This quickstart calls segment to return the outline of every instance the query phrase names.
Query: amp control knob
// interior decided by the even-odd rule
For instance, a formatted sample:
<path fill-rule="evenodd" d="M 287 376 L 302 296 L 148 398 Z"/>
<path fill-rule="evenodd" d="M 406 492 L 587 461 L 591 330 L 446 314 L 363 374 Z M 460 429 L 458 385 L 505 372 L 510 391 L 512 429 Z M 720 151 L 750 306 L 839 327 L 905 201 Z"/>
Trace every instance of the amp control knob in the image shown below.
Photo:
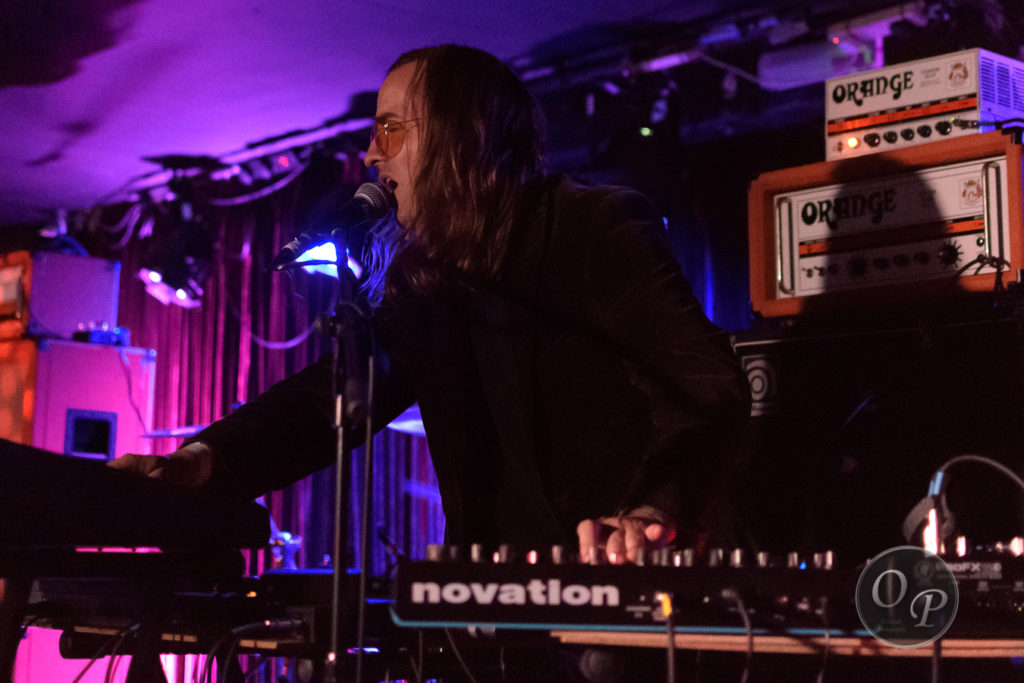
<path fill-rule="evenodd" d="M 865 256 L 859 255 L 851 258 L 847 265 L 848 274 L 856 278 L 862 278 L 867 275 L 869 267 L 869 261 Z"/>
<path fill-rule="evenodd" d="M 939 261 L 944 265 L 954 265 L 960 260 L 961 254 L 959 246 L 954 242 L 947 242 L 940 247 L 938 254 Z"/>

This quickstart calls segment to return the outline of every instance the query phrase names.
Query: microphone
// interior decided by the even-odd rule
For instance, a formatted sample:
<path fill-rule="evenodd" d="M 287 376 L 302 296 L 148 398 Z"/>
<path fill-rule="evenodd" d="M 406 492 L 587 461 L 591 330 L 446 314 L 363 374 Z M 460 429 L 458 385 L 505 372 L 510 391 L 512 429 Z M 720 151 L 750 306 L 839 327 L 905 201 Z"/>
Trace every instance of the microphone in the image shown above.
<path fill-rule="evenodd" d="M 300 257 L 306 250 L 329 237 L 335 229 L 347 233 L 360 224 L 383 217 L 388 211 L 396 207 L 394 195 L 383 186 L 377 183 L 369 182 L 361 185 L 350 200 L 343 205 L 326 220 L 303 232 L 284 246 L 270 263 L 270 269 L 280 271 Z"/>

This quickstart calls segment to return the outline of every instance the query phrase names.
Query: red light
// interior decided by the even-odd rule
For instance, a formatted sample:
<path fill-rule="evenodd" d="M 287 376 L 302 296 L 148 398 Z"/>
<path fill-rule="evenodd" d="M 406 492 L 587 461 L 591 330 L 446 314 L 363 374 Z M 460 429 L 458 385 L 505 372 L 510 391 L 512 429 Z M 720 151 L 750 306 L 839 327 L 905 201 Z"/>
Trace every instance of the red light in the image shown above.
<path fill-rule="evenodd" d="M 284 155 L 280 155 L 277 160 L 280 166 L 285 168 L 289 168 L 290 164 L 289 159 Z"/>
<path fill-rule="evenodd" d="M 840 41 L 839 37 L 836 36 L 832 38 L 833 45 L 834 44 L 838 45 Z"/>

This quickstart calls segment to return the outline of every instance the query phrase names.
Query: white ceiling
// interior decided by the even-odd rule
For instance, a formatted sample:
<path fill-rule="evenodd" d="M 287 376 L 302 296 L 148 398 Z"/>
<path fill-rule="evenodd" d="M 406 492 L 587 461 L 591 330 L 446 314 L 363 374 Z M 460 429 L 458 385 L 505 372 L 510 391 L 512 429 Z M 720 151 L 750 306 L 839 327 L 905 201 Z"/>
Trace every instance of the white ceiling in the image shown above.
<path fill-rule="evenodd" d="M 862 5 L 841 0 L 576 0 L 361 0 L 2 0 L 0 12 L 0 218 L 0 225 L 49 219 L 57 209 L 79 209 L 121 198 L 115 192 L 135 178 L 159 168 L 142 157 L 178 154 L 226 157 L 249 143 L 297 129 L 310 129 L 348 112 L 353 95 L 376 90 L 390 61 L 407 49 L 448 41 L 479 46 L 509 60 L 543 46 L 545 51 L 571 51 L 587 34 L 607 36 L 611 32 L 769 6 Z"/>

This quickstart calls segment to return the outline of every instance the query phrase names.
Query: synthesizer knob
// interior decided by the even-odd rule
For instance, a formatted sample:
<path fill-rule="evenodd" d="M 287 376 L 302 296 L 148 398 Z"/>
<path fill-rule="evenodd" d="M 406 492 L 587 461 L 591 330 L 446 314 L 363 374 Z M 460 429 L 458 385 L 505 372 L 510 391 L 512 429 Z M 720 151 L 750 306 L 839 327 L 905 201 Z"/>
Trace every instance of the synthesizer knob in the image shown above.
<path fill-rule="evenodd" d="M 744 552 L 742 548 L 735 548 L 729 552 L 729 566 L 733 568 L 744 568 Z"/>
<path fill-rule="evenodd" d="M 792 551 L 787 553 L 786 567 L 793 569 L 799 569 L 801 564 L 801 559 L 799 553 L 794 551 Z"/>
<path fill-rule="evenodd" d="M 923 138 L 928 138 L 932 134 L 932 130 L 930 126 L 926 125 L 920 125 L 917 129 L 917 134 Z"/>
<path fill-rule="evenodd" d="M 896 266 L 901 267 L 907 267 L 910 262 L 910 258 L 905 254 L 897 254 L 892 257 L 892 261 Z"/>
<path fill-rule="evenodd" d="M 896 131 L 889 130 L 883 134 L 883 138 L 887 143 L 892 144 L 896 143 L 898 140 L 898 135 Z"/>
<path fill-rule="evenodd" d="M 948 135 L 952 130 L 952 124 L 948 121 L 940 121 L 935 124 L 935 128 L 937 132 L 941 135 Z"/>
<path fill-rule="evenodd" d="M 815 569 L 830 570 L 833 568 L 833 551 L 826 551 L 824 552 L 814 553 L 812 560 Z"/>
<path fill-rule="evenodd" d="M 498 563 L 503 564 L 510 564 L 518 560 L 516 550 L 513 544 L 507 543 L 503 543 L 499 545 L 498 552 Z"/>
<path fill-rule="evenodd" d="M 913 260 L 919 264 L 923 265 L 928 263 L 930 257 L 928 253 L 924 251 L 918 251 L 913 254 Z"/>
<path fill-rule="evenodd" d="M 913 140 L 915 136 L 915 130 L 908 128 L 900 131 L 900 135 L 904 140 L 909 141 Z"/>
<path fill-rule="evenodd" d="M 770 555 L 766 552 L 762 551 L 758 551 L 755 556 L 755 561 L 758 568 L 766 568 L 770 567 L 771 563 Z"/>
<path fill-rule="evenodd" d="M 886 270 L 890 265 L 890 260 L 884 257 L 877 257 L 872 260 L 872 266 L 878 270 Z"/>
<path fill-rule="evenodd" d="M 709 551 L 708 558 L 708 567 L 719 567 L 723 565 L 724 561 L 724 550 L 720 548 L 713 548 Z"/>
<path fill-rule="evenodd" d="M 481 563 L 485 561 L 486 557 L 483 545 L 479 543 L 474 543 L 470 545 L 470 561 L 474 563 Z"/>
<path fill-rule="evenodd" d="M 695 554 L 693 548 L 687 548 L 679 551 L 674 551 L 672 555 L 672 562 L 675 567 L 692 568 L 694 565 Z"/>
<path fill-rule="evenodd" d="M 877 133 L 870 133 L 864 136 L 864 140 L 867 145 L 871 147 L 878 147 L 881 143 L 881 136 Z"/>

